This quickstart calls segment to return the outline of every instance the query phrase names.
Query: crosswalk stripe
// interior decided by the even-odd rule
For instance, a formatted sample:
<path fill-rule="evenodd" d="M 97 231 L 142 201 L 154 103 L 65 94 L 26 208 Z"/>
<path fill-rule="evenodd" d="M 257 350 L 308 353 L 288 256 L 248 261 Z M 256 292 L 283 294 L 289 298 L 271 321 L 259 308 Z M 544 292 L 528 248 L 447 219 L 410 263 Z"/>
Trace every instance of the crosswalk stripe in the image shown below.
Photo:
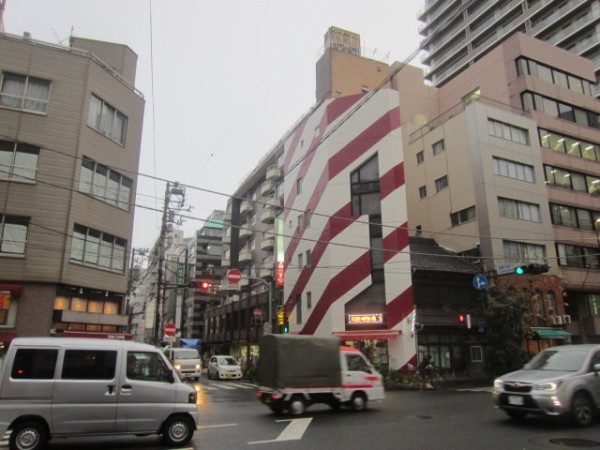
<path fill-rule="evenodd" d="M 253 385 L 242 383 L 228 383 L 229 385 L 237 387 L 244 389 L 251 389 L 256 387 Z"/>

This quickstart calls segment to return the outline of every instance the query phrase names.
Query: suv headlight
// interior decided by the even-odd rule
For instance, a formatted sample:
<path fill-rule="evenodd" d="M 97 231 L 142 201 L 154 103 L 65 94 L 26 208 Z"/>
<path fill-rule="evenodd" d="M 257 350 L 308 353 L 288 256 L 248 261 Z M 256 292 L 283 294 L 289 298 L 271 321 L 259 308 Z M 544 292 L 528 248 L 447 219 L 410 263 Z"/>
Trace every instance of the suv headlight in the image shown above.
<path fill-rule="evenodd" d="M 559 387 L 561 383 L 559 382 L 548 382 L 541 384 L 537 384 L 534 386 L 534 390 L 541 391 L 556 391 Z"/>
<path fill-rule="evenodd" d="M 494 388 L 497 389 L 502 389 L 503 387 L 504 382 L 503 381 L 499 379 L 495 379 L 494 382 Z"/>

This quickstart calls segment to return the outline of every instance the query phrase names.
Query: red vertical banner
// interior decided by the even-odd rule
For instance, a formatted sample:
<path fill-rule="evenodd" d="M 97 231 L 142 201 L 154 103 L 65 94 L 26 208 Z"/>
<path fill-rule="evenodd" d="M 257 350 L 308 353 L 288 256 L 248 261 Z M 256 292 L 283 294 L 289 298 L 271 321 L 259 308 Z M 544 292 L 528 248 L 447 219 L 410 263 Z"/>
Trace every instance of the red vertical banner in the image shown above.
<path fill-rule="evenodd" d="M 276 283 L 279 287 L 284 285 L 284 262 L 282 261 L 277 261 L 276 270 Z"/>

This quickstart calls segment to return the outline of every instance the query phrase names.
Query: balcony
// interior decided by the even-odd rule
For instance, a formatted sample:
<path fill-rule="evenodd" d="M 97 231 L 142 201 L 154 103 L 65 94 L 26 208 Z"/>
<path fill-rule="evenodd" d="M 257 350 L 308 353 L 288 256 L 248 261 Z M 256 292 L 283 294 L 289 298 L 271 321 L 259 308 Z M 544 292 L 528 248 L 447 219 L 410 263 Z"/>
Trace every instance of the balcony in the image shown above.
<path fill-rule="evenodd" d="M 253 233 L 253 230 L 249 227 L 245 226 L 241 226 L 243 227 L 240 227 L 239 234 L 240 239 L 246 239 L 252 237 Z"/>
<path fill-rule="evenodd" d="M 261 222 L 264 223 L 273 223 L 275 219 L 276 215 L 276 211 L 273 209 L 265 209 L 261 215 Z"/>
<path fill-rule="evenodd" d="M 268 277 L 273 277 L 273 269 L 271 268 L 261 268 L 259 271 L 259 277 L 263 278 Z"/>
<path fill-rule="evenodd" d="M 269 197 L 264 200 L 265 204 L 265 207 L 270 208 L 281 208 L 282 206 L 282 199 L 279 197 Z"/>
<path fill-rule="evenodd" d="M 253 203 L 249 200 L 243 200 L 240 206 L 240 214 L 245 214 L 253 211 Z"/>
<path fill-rule="evenodd" d="M 264 182 L 260 191 L 262 197 L 267 196 L 273 193 L 276 187 L 275 182 L 271 180 L 266 180 L 268 181 Z"/>
<path fill-rule="evenodd" d="M 226 222 L 231 222 L 232 216 L 231 212 L 225 212 L 223 215 L 223 221 Z"/>
<path fill-rule="evenodd" d="M 230 244 L 231 242 L 231 236 L 229 235 L 225 235 L 224 237 L 223 235 L 222 242 L 224 244 Z"/>
<path fill-rule="evenodd" d="M 239 262 L 251 262 L 253 258 L 252 251 L 248 249 L 244 249 L 240 251 L 238 258 Z"/>
<path fill-rule="evenodd" d="M 281 168 L 276 166 L 277 165 L 272 165 L 267 169 L 266 176 L 267 180 L 277 181 L 277 180 L 281 179 L 283 173 Z"/>
<path fill-rule="evenodd" d="M 270 237 L 263 239 L 260 244 L 260 246 L 261 250 L 266 251 L 270 251 L 274 248 L 275 244 L 275 238 L 273 237 Z"/>

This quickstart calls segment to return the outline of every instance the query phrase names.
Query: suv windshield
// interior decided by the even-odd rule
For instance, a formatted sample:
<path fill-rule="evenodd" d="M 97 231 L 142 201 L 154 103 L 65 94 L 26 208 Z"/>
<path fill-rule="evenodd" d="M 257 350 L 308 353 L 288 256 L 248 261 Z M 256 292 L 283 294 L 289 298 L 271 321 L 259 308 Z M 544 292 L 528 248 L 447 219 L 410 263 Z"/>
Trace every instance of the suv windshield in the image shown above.
<path fill-rule="evenodd" d="M 585 351 L 566 351 L 562 352 L 558 350 L 547 350 L 538 354 L 529 361 L 524 367 L 525 370 L 544 370 L 567 371 L 577 371 L 581 369 L 587 354 Z"/>
<path fill-rule="evenodd" d="M 230 357 L 225 357 L 227 358 L 222 358 L 219 360 L 219 364 L 224 365 L 237 365 L 237 362 L 234 358 Z"/>

